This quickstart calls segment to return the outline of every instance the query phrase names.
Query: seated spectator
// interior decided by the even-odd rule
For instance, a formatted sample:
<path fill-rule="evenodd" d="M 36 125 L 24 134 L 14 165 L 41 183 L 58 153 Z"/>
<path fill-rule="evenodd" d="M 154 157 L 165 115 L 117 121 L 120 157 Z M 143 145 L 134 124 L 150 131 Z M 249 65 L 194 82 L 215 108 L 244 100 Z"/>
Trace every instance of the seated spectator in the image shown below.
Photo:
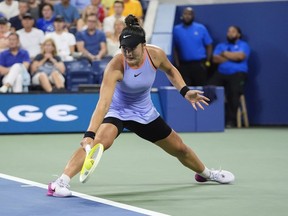
<path fill-rule="evenodd" d="M 0 13 L 4 15 L 7 19 L 8 20 L 12 17 L 17 16 L 19 13 L 18 5 L 18 1 L 12 0 L 5 0 L 0 3 Z"/>
<path fill-rule="evenodd" d="M 97 9 L 96 7 L 92 5 L 88 5 L 82 12 L 81 17 L 77 22 L 77 31 L 82 31 L 87 29 L 87 18 L 89 14 L 95 14 L 97 13 Z M 101 27 L 101 23 L 98 27 L 100 28 Z"/>
<path fill-rule="evenodd" d="M 9 21 L 11 25 L 11 30 L 14 32 L 18 30 L 23 28 L 22 23 L 22 19 L 23 15 L 27 13 L 29 10 L 29 5 L 27 1 L 23 0 L 21 0 L 18 5 L 19 13 L 18 15 L 11 18 L 10 19 Z"/>
<path fill-rule="evenodd" d="M 57 48 L 57 52 L 60 57 L 63 61 L 69 61 L 74 60 L 72 56 L 75 50 L 76 40 L 74 35 L 66 31 L 65 30 L 65 24 L 64 19 L 65 18 L 60 15 L 59 15 L 55 17 L 54 24 L 55 31 L 53 32 L 47 33 L 45 36 L 46 40 L 48 38 L 52 38 L 55 42 Z"/>
<path fill-rule="evenodd" d="M 10 34 L 10 25 L 5 17 L 0 17 L 0 52 L 1 52 L 9 47 L 9 44 L 8 37 Z"/>
<path fill-rule="evenodd" d="M 246 79 L 248 71 L 248 60 L 250 53 L 250 47 L 246 42 L 241 39 L 242 35 L 240 28 L 236 26 L 229 26 L 227 33 L 227 42 L 221 43 L 217 45 L 214 51 L 213 56 L 213 62 L 218 64 L 218 69 L 212 77 L 208 83 L 209 85 L 224 86 L 227 104 L 225 111 L 226 119 L 226 127 L 236 127 L 236 119 L 237 111 L 239 104 L 240 95 L 243 94 L 243 89 L 244 83 Z"/>
<path fill-rule="evenodd" d="M 107 56 L 111 56 L 112 57 L 117 54 L 120 53 L 121 53 L 120 45 L 119 41 L 119 37 L 122 31 L 125 27 L 125 24 L 123 20 L 121 19 L 117 19 L 114 24 L 114 33 L 107 37 L 107 52 L 108 50 Z"/>
<path fill-rule="evenodd" d="M 124 4 L 124 10 L 122 15 L 126 17 L 127 16 L 130 14 L 134 15 L 135 16 L 140 20 L 142 20 L 143 16 L 143 11 L 141 3 L 137 0 L 123 0 Z M 110 16 L 114 14 L 115 12 L 113 7 L 110 7 L 108 15 Z"/>
<path fill-rule="evenodd" d="M 92 0 L 70 0 L 70 4 L 77 8 L 80 14 L 81 13 L 82 13 L 85 8 L 89 5 L 90 5 L 91 1 Z"/>
<path fill-rule="evenodd" d="M 38 54 L 35 58 L 31 65 L 32 84 L 37 85 L 41 85 L 42 88 L 47 92 L 52 92 L 53 88 L 52 85 L 54 85 L 56 89 L 56 90 L 60 90 L 64 89 L 65 85 L 65 79 L 63 75 L 64 75 L 65 71 L 65 66 L 60 57 L 58 55 L 57 57 L 57 52 L 55 42 L 51 39 L 47 39 L 43 42 L 42 46 L 42 50 L 41 54 Z"/>
<path fill-rule="evenodd" d="M 36 0 L 28 0 L 29 6 L 29 11 L 34 19 L 34 20 L 38 20 L 39 19 L 40 11 L 40 1 Z"/>
<path fill-rule="evenodd" d="M 44 40 L 44 35 L 43 31 L 33 27 L 34 25 L 34 20 L 31 14 L 29 13 L 24 14 L 22 20 L 23 29 L 18 30 L 17 32 L 19 35 L 21 46 L 28 51 L 31 61 L 41 50 L 41 45 Z"/>
<path fill-rule="evenodd" d="M 57 4 L 58 4 L 62 1 L 60 0 L 45 0 L 42 2 L 50 4 L 54 6 Z"/>
<path fill-rule="evenodd" d="M 115 13 L 112 15 L 105 18 L 103 22 L 103 30 L 108 38 L 109 35 L 112 35 L 114 32 L 114 24 L 116 19 L 122 19 L 124 22 L 125 16 L 122 15 L 124 9 L 124 5 L 123 1 L 117 0 L 116 0 L 113 5 L 114 11 Z"/>
<path fill-rule="evenodd" d="M 87 26 L 88 24 L 87 30 L 81 31 L 82 32 L 77 32 L 76 37 L 76 43 L 78 51 L 82 53 L 84 57 L 88 58 L 91 61 L 95 61 L 100 60 L 105 56 L 107 52 L 106 41 L 106 37 L 103 31 L 97 29 L 97 22 L 99 22 L 95 14 L 89 14 L 87 20 Z"/>
<path fill-rule="evenodd" d="M 45 33 L 49 32 L 53 32 L 55 30 L 54 27 L 54 9 L 52 5 L 47 3 L 45 3 L 42 5 L 42 9 L 41 11 L 43 18 L 39 18 L 36 23 L 37 28 L 41 30 Z"/>
<path fill-rule="evenodd" d="M 109 11 L 110 7 L 113 7 L 113 4 L 115 0 L 102 0 L 101 2 L 104 7 Z"/>
<path fill-rule="evenodd" d="M 55 5 L 54 7 L 55 15 L 59 15 L 63 16 L 66 24 L 66 27 L 70 30 L 68 31 L 73 31 L 73 29 L 74 27 L 76 31 L 76 27 L 77 21 L 80 17 L 79 13 L 76 7 L 75 7 L 70 4 L 70 0 L 61 0 L 61 3 Z"/>
<path fill-rule="evenodd" d="M 0 53 L 0 73 L 3 77 L 2 84 L 3 84 L 0 90 L 1 93 L 7 93 L 11 88 L 13 93 L 18 93 L 22 92 L 26 90 L 27 92 L 27 87 L 30 83 L 30 76 L 27 70 L 30 64 L 30 60 L 28 52 L 20 47 L 19 35 L 15 33 L 11 33 L 8 38 L 9 42 L 9 49 L 6 50 Z M 24 90 L 24 85 L 26 87 Z"/>
<path fill-rule="evenodd" d="M 101 24 L 103 23 L 103 21 L 107 14 L 106 8 L 101 4 L 101 0 L 91 0 L 91 5 L 95 6 L 97 9 L 96 15 Z"/>

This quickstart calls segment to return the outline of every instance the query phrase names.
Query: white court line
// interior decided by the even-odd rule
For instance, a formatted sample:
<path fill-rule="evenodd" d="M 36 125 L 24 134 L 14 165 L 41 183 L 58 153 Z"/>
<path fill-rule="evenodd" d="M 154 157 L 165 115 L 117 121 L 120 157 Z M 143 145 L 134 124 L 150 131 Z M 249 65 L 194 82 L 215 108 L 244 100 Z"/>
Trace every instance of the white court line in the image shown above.
<path fill-rule="evenodd" d="M 100 198 L 88 195 L 85 194 L 72 191 L 72 195 L 75 196 L 88 200 L 89 200 L 105 204 L 116 207 L 132 211 L 139 213 L 144 214 L 151 216 L 169 216 L 169 215 L 156 212 L 132 206 L 129 205 L 116 202 L 105 199 Z M 32 181 L 16 177 L 0 173 L 0 178 L 7 179 L 13 181 L 19 182 L 25 184 L 38 187 L 40 188 L 47 189 L 47 185 L 42 184 L 37 182 Z"/>

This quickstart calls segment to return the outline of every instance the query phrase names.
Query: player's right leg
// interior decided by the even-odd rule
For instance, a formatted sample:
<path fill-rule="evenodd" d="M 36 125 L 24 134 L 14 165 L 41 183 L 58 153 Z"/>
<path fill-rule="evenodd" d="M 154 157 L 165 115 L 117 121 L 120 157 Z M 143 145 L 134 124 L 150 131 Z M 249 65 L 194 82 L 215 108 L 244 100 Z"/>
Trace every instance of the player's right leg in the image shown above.
<path fill-rule="evenodd" d="M 62 175 L 55 181 L 51 183 L 50 184 L 49 182 L 47 195 L 52 196 L 60 197 L 64 197 L 71 196 L 71 191 L 68 189 L 70 180 L 72 178 L 78 173 L 79 173 L 81 169 L 86 156 L 86 154 L 85 150 L 81 147 L 79 147 L 68 162 L 66 166 Z M 99 143 L 103 144 L 104 148 L 104 150 L 108 149 L 113 143 L 118 134 L 118 130 L 116 126 L 112 124 L 108 123 L 103 123 L 99 128 L 96 134 L 93 145 L 95 145 Z"/>

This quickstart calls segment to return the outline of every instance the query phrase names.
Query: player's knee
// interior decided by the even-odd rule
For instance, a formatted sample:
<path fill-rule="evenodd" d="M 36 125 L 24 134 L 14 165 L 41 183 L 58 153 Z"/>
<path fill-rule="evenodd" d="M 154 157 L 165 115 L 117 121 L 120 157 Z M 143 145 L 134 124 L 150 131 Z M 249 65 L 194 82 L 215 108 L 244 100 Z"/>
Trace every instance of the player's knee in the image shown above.
<path fill-rule="evenodd" d="M 105 137 L 107 138 L 103 137 L 98 137 L 96 136 L 94 140 L 94 144 L 96 145 L 96 144 L 100 143 L 104 146 L 104 150 L 105 150 L 109 149 L 112 145 L 114 141 L 115 140 L 111 140 L 111 138 Z"/>
<path fill-rule="evenodd" d="M 175 146 L 171 154 L 174 156 L 178 158 L 182 158 L 186 157 L 189 153 L 189 148 L 182 142 L 181 142 L 176 145 L 178 146 Z"/>

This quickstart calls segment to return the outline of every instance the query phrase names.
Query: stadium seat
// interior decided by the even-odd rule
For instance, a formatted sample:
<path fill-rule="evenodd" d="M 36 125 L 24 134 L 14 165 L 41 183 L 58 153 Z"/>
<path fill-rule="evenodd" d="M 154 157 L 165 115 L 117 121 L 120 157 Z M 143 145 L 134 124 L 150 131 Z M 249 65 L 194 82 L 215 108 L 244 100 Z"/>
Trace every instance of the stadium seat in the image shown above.
<path fill-rule="evenodd" d="M 92 69 L 94 77 L 94 83 L 99 84 L 101 84 L 103 78 L 103 74 L 107 65 L 112 58 L 113 57 L 105 57 L 100 61 L 93 61 L 91 67 L 92 65 Z"/>
<path fill-rule="evenodd" d="M 67 62 L 65 62 L 66 70 L 66 87 L 68 91 L 78 91 L 78 86 L 81 84 L 93 84 L 94 82 L 94 76 L 91 65 L 89 61 L 85 59 L 80 59 L 82 60 Z"/>

